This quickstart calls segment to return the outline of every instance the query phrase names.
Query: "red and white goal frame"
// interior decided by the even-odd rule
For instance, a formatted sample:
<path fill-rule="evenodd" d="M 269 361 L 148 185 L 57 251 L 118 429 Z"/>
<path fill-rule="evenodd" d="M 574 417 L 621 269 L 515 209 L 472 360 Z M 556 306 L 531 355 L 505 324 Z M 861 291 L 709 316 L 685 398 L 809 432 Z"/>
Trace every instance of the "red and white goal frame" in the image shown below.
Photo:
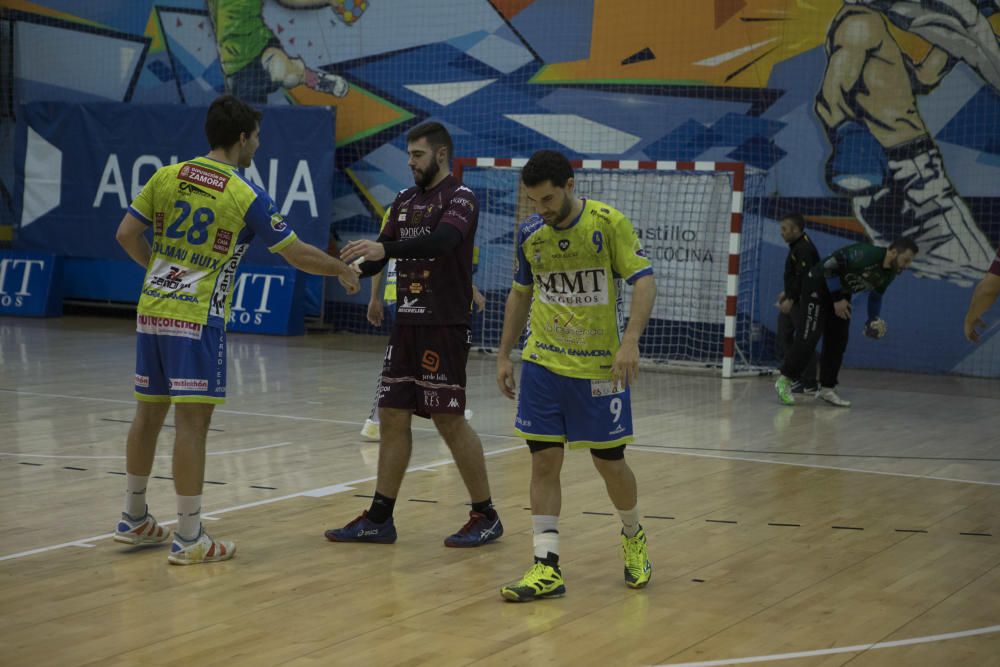
<path fill-rule="evenodd" d="M 574 169 L 602 169 L 648 171 L 672 171 L 730 173 L 732 178 L 728 262 L 722 358 L 722 378 L 731 378 L 735 375 L 737 299 L 739 284 L 741 237 L 742 233 L 745 178 L 745 164 L 738 162 L 644 160 L 618 160 L 576 159 L 569 162 Z M 458 157 L 453 160 L 453 173 L 461 182 L 463 170 L 472 167 L 522 168 L 527 162 L 528 158 L 468 157 Z"/>

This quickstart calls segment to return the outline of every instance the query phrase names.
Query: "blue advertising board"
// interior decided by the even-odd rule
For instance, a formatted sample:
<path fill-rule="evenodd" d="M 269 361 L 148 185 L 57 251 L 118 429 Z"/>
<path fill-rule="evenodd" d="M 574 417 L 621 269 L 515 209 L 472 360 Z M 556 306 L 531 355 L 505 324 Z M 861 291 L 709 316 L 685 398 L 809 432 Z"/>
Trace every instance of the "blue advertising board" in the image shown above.
<path fill-rule="evenodd" d="M 137 105 L 113 103 L 72 104 L 57 102 L 34 102 L 23 106 L 17 119 L 15 213 L 18 225 L 14 246 L 19 249 L 44 251 L 68 257 L 128 260 L 115 240 L 115 231 L 129 204 L 158 167 L 206 154 L 208 147 L 204 134 L 205 108 L 170 105 Z M 329 239 L 335 143 L 333 109 L 322 107 L 268 107 L 261 121 L 262 142 L 251 166 L 242 171 L 246 177 L 267 191 L 288 223 L 303 241 L 326 249 Z M 244 260 L 255 265 L 282 265 L 285 261 L 258 244 L 252 244 Z M 311 314 L 318 314 L 321 281 L 311 281 Z"/>
<path fill-rule="evenodd" d="M 57 316 L 62 314 L 62 266 L 61 257 L 48 253 L 21 251 L 0 251 L 0 315 L 37 316 Z"/>
<path fill-rule="evenodd" d="M 291 267 L 250 265 L 241 265 L 236 278 L 227 331 L 234 332 L 291 335 L 302 335 L 305 329 L 303 293 L 306 275 Z"/>
<path fill-rule="evenodd" d="M 250 264 L 244 261 L 240 263 L 232 293 L 231 311 L 226 330 L 232 332 L 289 335 L 301 335 L 305 332 L 303 295 L 308 275 L 288 266 Z M 61 295 L 67 299 L 94 300 L 107 300 L 122 303 L 137 303 L 145 274 L 142 268 L 132 261 L 85 258 L 66 258 L 64 265 L 64 282 Z M 16 253 L 20 255 L 38 255 L 38 253 Z"/>

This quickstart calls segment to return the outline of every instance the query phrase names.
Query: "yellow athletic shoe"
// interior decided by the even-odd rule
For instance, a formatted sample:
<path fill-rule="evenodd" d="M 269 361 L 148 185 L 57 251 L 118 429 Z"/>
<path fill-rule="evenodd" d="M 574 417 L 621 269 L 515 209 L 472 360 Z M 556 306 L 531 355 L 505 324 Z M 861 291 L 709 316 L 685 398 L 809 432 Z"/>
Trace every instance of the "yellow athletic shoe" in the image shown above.
<path fill-rule="evenodd" d="M 507 601 L 522 602 L 538 599 L 560 597 L 565 595 L 565 586 L 561 571 L 556 567 L 537 560 L 519 581 L 510 583 L 501 588 L 501 594 Z"/>
<path fill-rule="evenodd" d="M 622 533 L 621 538 L 624 561 L 624 576 L 626 585 L 632 588 L 642 588 L 650 581 L 652 568 L 648 557 L 646 536 L 641 526 L 634 537 L 628 538 Z"/>

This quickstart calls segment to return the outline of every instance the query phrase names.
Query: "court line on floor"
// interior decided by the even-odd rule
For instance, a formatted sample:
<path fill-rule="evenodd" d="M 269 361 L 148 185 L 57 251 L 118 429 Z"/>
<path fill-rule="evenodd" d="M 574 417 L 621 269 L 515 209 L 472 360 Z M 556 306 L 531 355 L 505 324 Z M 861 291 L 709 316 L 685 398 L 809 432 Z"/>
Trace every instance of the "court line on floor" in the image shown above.
<path fill-rule="evenodd" d="M 280 414 L 231 410 L 223 408 L 216 408 L 214 412 L 218 414 L 230 414 L 240 416 L 250 416 L 301 421 L 308 421 L 355 426 L 363 425 L 363 422 Z M 37 392 L 0 388 L 0 392 L 6 392 L 25 395 L 52 398 L 61 398 L 115 403 L 120 404 L 133 405 L 137 402 L 133 400 L 114 399 L 97 397 L 55 394 L 42 392 Z M 437 433 L 435 428 L 412 426 L 413 430 Z M 513 436 L 494 436 L 505 438 L 520 439 Z"/>
<path fill-rule="evenodd" d="M 759 463 L 832 470 L 889 476 L 913 478 L 927 480 L 943 481 L 972 484 L 977 485 L 1000 486 L 1000 482 L 984 481 L 896 472 L 869 470 L 848 467 L 788 462 L 754 458 L 705 454 L 673 450 L 666 446 L 659 446 L 655 448 L 641 445 L 631 445 L 630 449 L 651 453 L 670 454 L 695 457 Z"/>
<path fill-rule="evenodd" d="M 727 665 L 735 665 L 820 656 L 845 653 L 862 652 L 870 650 L 899 647 L 995 633 L 1000 631 L 1000 624 L 976 629 L 892 641 L 841 647 L 777 654 L 727 659 L 678 663 L 662 663 L 656 667 L 719 667 Z"/>
<path fill-rule="evenodd" d="M 647 447 L 640 444 L 629 445 L 634 450 L 663 454 L 673 454 L 677 455 L 792 466 L 814 468 L 883 475 L 992 486 L 1000 486 L 1000 482 L 983 481 L 966 479 L 869 470 L 847 467 L 787 462 L 763 459 L 703 454 L 669 448 L 668 446 Z M 216 409 L 218 413 L 316 422 L 355 426 L 362 426 L 363 422 L 312 417 L 220 409 Z M 0 388 L 0 392 L 7 392 L 47 397 L 76 399 L 131 404 L 135 401 L 94 397 L 42 393 Z M 478 432 L 478 436 L 502 439 L 523 440 L 516 436 Z M 413 430 L 437 433 L 436 429 L 413 426 Z"/>
<path fill-rule="evenodd" d="M 926 456 L 867 454 L 832 453 L 822 452 L 807 452 L 780 450 L 734 449 L 730 448 L 681 446 L 659 445 L 645 445 L 643 446 L 654 448 L 703 452 L 723 452 L 729 454 L 761 454 L 791 456 L 808 456 L 838 458 L 842 459 L 901 460 L 909 460 L 947 462 L 995 462 L 1000 463 L 1000 458 L 945 456 L 938 457 Z"/>
<path fill-rule="evenodd" d="M 203 518 L 210 520 L 219 515 L 275 503 L 298 497 L 307 497 L 318 498 L 352 490 L 354 485 L 376 480 L 376 475 L 312 489 L 226 508 L 204 512 Z M 113 537 L 113 533 L 106 533 L 59 544 L 47 546 L 16 553 L 0 556 L 0 562 L 58 550 L 69 547 L 93 547 L 90 543 Z M 407 472 L 428 471 L 455 462 L 451 457 L 429 463 L 414 465 L 407 468 Z M 521 445 L 517 446 L 484 451 L 486 457 L 522 449 Z M 160 525 L 168 526 L 177 523 L 176 519 L 160 522 Z"/>
<path fill-rule="evenodd" d="M 64 459 L 77 460 L 81 459 L 92 460 L 103 460 L 112 459 L 123 460 L 127 457 L 123 455 L 61 455 L 20 453 L 12 452 L 0 452 L 0 456 L 27 458 L 60 459 Z M 292 441 L 284 442 L 253 447 L 213 452 L 207 452 L 206 456 L 220 456 L 230 454 L 244 453 L 287 446 L 294 444 Z M 159 454 L 155 458 L 172 458 L 172 454 Z"/>

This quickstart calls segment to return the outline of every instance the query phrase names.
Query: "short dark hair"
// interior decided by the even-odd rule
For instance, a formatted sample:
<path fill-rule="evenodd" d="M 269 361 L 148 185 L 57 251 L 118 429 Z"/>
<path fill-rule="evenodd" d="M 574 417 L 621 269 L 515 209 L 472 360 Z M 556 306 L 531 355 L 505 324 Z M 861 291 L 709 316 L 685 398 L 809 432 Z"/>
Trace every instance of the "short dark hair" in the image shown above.
<path fill-rule="evenodd" d="M 574 176 L 574 172 L 569 160 L 562 153 L 552 150 L 539 150 L 532 155 L 521 171 L 521 179 L 525 186 L 534 187 L 550 180 L 554 187 L 564 187 L 568 180 Z"/>
<path fill-rule="evenodd" d="M 800 232 L 804 232 L 806 225 L 806 219 L 799 213 L 787 213 L 780 218 L 780 221 L 788 220 L 798 227 Z"/>
<path fill-rule="evenodd" d="M 416 126 L 407 133 L 407 143 L 412 143 L 417 141 L 425 137 L 435 152 L 442 146 L 446 147 L 447 159 L 451 160 L 453 153 L 453 143 L 451 135 L 445 127 L 439 122 L 428 122 Z"/>
<path fill-rule="evenodd" d="M 230 94 L 226 94 L 214 99 L 208 110 L 205 125 L 205 132 L 211 149 L 220 148 L 228 148 L 239 142 L 241 134 L 251 135 L 258 125 L 263 113 Z"/>
<path fill-rule="evenodd" d="M 919 253 L 919 249 L 917 243 L 912 238 L 906 237 L 900 237 L 892 242 L 889 247 L 890 250 L 895 250 L 900 253 L 907 251 L 911 251 L 915 255 Z"/>

